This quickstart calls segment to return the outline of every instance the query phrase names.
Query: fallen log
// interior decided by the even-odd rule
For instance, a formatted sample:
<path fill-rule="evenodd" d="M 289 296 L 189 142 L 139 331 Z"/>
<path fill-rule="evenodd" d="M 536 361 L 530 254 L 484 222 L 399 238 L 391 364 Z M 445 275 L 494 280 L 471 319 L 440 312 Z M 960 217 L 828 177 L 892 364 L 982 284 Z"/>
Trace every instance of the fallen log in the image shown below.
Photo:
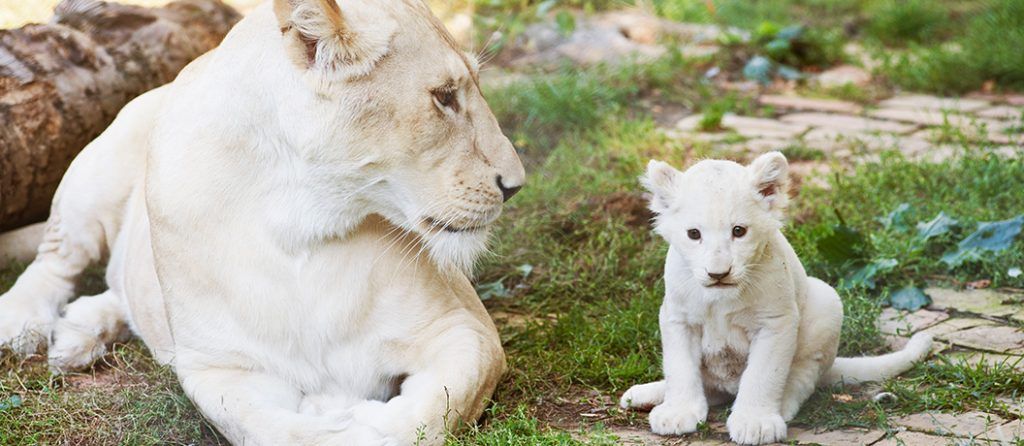
<path fill-rule="evenodd" d="M 47 217 L 51 199 L 64 172 L 77 153 L 109 125 L 119 110 L 131 99 L 146 91 L 171 81 L 187 63 L 216 46 L 240 17 L 236 11 L 218 0 L 179 0 L 157 9 L 88 0 L 65 0 L 56 8 L 54 17 L 49 24 L 31 24 L 14 30 L 0 30 L 0 232 L 43 220 Z"/>

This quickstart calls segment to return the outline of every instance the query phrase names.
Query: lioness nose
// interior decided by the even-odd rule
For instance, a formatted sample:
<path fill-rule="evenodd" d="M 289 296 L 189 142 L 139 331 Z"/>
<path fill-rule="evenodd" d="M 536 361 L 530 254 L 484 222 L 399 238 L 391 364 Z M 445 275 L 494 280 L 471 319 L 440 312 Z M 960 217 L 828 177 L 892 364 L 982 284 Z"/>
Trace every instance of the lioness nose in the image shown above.
<path fill-rule="evenodd" d="M 722 273 L 714 273 L 708 272 L 708 276 L 713 279 L 716 280 L 721 280 L 725 278 L 730 274 L 731 270 L 731 267 L 730 269 Z"/>
<path fill-rule="evenodd" d="M 522 185 L 512 185 L 510 186 L 505 184 L 501 175 L 497 175 L 496 182 L 498 187 L 502 194 L 503 198 L 503 202 L 506 202 L 519 191 L 522 187 Z"/>

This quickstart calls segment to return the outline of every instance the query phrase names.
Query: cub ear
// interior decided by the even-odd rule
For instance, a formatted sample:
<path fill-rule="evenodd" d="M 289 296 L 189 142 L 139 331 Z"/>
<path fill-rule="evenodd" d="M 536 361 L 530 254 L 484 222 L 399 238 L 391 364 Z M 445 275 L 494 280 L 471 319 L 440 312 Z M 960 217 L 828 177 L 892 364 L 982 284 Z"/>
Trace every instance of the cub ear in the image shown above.
<path fill-rule="evenodd" d="M 640 184 L 652 194 L 649 207 L 654 213 L 661 214 L 667 211 L 675 198 L 676 190 L 681 173 L 670 165 L 661 161 L 652 160 L 648 163 L 646 172 L 640 179 Z"/>
<path fill-rule="evenodd" d="M 763 203 L 767 210 L 781 213 L 785 208 L 788 201 L 788 187 L 789 183 L 788 162 L 782 153 L 774 151 L 763 154 L 756 159 L 748 166 L 752 180 L 752 187 L 757 198 Z"/>
<path fill-rule="evenodd" d="M 317 69 L 334 73 L 345 79 L 366 75 L 389 50 L 389 45 L 398 26 L 385 12 L 368 6 L 350 5 L 343 12 L 335 0 L 274 0 L 273 7 L 285 44 L 285 50 L 290 60 L 303 69 Z"/>

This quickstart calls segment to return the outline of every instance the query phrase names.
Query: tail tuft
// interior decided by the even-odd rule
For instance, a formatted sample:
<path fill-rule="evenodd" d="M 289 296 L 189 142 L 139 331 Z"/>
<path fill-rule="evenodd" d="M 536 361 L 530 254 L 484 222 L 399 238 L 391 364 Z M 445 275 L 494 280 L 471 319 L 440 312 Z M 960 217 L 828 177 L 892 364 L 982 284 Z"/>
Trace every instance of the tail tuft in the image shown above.
<path fill-rule="evenodd" d="M 841 383 L 854 384 L 873 381 L 878 381 L 894 377 L 908 370 L 916 363 L 924 359 L 930 353 L 933 342 L 933 335 L 926 333 L 916 333 L 902 350 L 875 357 L 845 358 L 836 358 L 832 368 L 822 377 L 820 384 L 837 384 Z"/>

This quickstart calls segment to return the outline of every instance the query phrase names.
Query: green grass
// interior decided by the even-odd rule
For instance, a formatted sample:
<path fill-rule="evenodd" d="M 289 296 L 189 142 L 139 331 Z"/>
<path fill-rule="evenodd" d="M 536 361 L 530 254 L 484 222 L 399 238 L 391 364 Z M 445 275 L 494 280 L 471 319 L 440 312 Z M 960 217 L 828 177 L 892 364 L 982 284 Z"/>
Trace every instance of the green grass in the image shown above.
<path fill-rule="evenodd" d="M 1024 90 L 1024 55 L 1020 50 L 1024 42 L 1024 3 L 1014 0 L 993 0 L 989 8 L 971 17 L 965 26 L 961 25 L 962 32 L 944 45 L 911 45 L 908 51 L 895 53 L 887 57 L 881 71 L 895 84 L 909 89 L 947 93 L 958 93 L 981 87 L 984 82 L 991 81 L 1003 89 Z"/>
<path fill-rule="evenodd" d="M 936 42 L 947 36 L 951 30 L 952 24 L 949 9 L 940 3 L 930 0 L 882 0 L 871 3 L 867 12 L 869 16 L 865 31 L 867 35 L 889 46 L 901 47 L 911 43 L 921 43 Z"/>

